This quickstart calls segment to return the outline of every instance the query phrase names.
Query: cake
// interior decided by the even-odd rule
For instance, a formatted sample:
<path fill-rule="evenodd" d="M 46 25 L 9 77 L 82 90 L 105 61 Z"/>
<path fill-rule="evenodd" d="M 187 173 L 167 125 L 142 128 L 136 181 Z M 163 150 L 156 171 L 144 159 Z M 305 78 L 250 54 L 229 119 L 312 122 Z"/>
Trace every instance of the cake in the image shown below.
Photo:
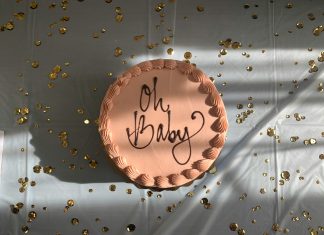
<path fill-rule="evenodd" d="M 208 76 L 192 64 L 180 61 L 157 59 L 158 60 L 145 61 L 132 67 L 121 75 L 117 79 L 108 89 L 102 101 L 99 118 L 99 132 L 104 146 L 109 156 L 117 167 L 133 181 L 142 186 L 148 187 L 167 188 L 177 187 L 192 182 L 210 168 L 223 148 L 228 127 L 228 123 L 224 104 L 220 95 L 215 86 Z"/>

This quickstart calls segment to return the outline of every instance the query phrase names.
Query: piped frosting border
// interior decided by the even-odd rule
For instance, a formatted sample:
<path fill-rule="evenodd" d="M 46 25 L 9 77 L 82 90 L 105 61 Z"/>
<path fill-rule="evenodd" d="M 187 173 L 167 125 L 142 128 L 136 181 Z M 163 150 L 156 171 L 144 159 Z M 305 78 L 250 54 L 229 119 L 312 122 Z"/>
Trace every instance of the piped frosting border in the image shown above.
<path fill-rule="evenodd" d="M 102 102 L 99 117 L 99 132 L 106 150 L 118 168 L 126 174 L 130 179 L 143 186 L 149 187 L 170 188 L 180 186 L 194 180 L 199 176 L 209 169 L 212 164 L 218 156 L 225 143 L 225 139 L 228 128 L 228 122 L 223 101 L 215 86 L 210 80 L 207 75 L 190 63 L 168 59 L 156 59 L 158 60 L 144 61 L 134 66 L 120 76 L 118 76 L 116 81 L 109 87 Z M 209 142 L 210 147 L 202 152 L 203 159 L 198 160 L 193 163 L 191 168 L 183 170 L 180 174 L 173 174 L 166 176 L 159 176 L 153 177 L 147 174 L 141 174 L 136 167 L 128 164 L 125 157 L 120 155 L 118 146 L 114 144 L 110 127 L 110 122 L 108 114 L 114 107 L 113 103 L 114 97 L 118 96 L 124 87 L 126 87 L 131 79 L 154 69 L 159 70 L 164 68 L 171 70 L 177 69 L 182 73 L 186 75 L 190 81 L 200 83 L 198 91 L 206 95 L 205 104 L 211 107 L 208 114 L 215 117 L 215 121 L 210 128 L 217 134 Z"/>

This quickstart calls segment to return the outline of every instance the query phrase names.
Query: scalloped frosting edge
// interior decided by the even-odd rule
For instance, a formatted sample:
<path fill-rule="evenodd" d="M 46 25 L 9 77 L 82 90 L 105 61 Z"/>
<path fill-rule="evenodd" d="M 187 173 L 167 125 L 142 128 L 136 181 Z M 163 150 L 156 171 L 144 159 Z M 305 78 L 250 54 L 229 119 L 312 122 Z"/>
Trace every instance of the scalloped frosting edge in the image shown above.
<path fill-rule="evenodd" d="M 117 167 L 127 175 L 130 179 L 143 186 L 150 187 L 168 188 L 180 186 L 196 179 L 210 168 L 220 153 L 224 145 L 220 146 L 220 142 L 215 147 L 215 138 L 221 134 L 226 136 L 228 128 L 228 122 L 225 107 L 215 85 L 210 80 L 207 75 L 192 64 L 186 62 L 169 59 L 156 59 L 142 62 L 132 67 L 122 74 L 117 79 L 108 89 L 101 105 L 99 119 L 99 132 L 105 148 Z M 178 69 L 181 73 L 185 74 L 190 81 L 200 83 L 198 91 L 206 95 L 205 105 L 211 106 L 208 114 L 217 118 L 211 128 L 217 134 L 209 144 L 210 148 L 206 149 L 202 155 L 203 159 L 198 160 L 192 163 L 192 168 L 183 170 L 180 174 L 173 174 L 166 176 L 159 176 L 153 177 L 145 173 L 141 174 L 135 166 L 128 165 L 126 157 L 119 156 L 118 146 L 112 143 L 112 134 L 109 128 L 110 123 L 108 113 L 112 110 L 114 97 L 118 96 L 123 88 L 127 86 L 130 80 L 144 73 L 155 69 L 160 70 L 164 68 L 171 70 Z"/>

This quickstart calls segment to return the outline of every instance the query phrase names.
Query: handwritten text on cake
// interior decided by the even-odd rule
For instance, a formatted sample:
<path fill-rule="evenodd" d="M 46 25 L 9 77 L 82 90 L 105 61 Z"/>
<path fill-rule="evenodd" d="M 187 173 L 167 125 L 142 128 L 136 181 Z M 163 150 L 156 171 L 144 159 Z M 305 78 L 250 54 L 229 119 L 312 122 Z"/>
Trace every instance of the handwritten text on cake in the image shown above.
<path fill-rule="evenodd" d="M 134 128 L 131 130 L 130 128 L 126 128 L 128 139 L 130 143 L 134 148 L 139 149 L 143 149 L 147 147 L 155 140 L 156 142 L 167 141 L 174 144 L 172 148 L 172 155 L 174 159 L 179 165 L 184 165 L 190 161 L 191 155 L 191 138 L 198 134 L 202 129 L 205 123 L 204 115 L 199 111 L 193 111 L 190 118 L 195 121 L 199 117 L 201 124 L 200 128 L 192 134 L 186 125 L 181 131 L 180 129 L 176 130 L 171 129 L 171 121 L 172 113 L 170 109 L 170 104 L 164 106 L 163 99 L 157 97 L 157 86 L 158 78 L 154 76 L 153 81 L 153 90 L 148 85 L 144 84 L 141 89 L 140 102 L 140 108 L 143 114 L 139 115 L 138 111 L 134 111 Z M 166 127 L 161 123 L 156 127 L 152 124 L 146 122 L 146 118 L 145 113 L 149 108 L 152 104 L 153 103 L 154 111 L 161 111 L 167 115 L 167 122 Z M 182 156 L 180 160 L 176 155 L 176 150 L 180 145 L 188 145 L 187 156 L 184 161 Z M 146 142 L 142 144 L 141 137 L 149 135 L 149 139 L 145 138 Z"/>

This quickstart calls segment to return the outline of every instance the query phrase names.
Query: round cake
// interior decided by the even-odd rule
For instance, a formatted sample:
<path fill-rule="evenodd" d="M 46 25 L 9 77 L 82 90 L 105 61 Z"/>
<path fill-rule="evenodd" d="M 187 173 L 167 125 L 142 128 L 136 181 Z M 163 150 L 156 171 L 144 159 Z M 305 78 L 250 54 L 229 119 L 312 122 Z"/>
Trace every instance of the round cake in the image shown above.
<path fill-rule="evenodd" d="M 173 60 L 158 59 L 143 62 L 131 68 L 120 76 L 108 89 L 102 102 L 99 119 L 99 131 L 106 150 L 109 156 L 120 170 L 126 174 L 130 179 L 140 185 L 147 187 L 170 188 L 180 186 L 192 181 L 201 175 L 211 167 L 223 147 L 228 127 L 228 123 L 224 104 L 218 91 L 207 75 L 190 63 Z"/>

